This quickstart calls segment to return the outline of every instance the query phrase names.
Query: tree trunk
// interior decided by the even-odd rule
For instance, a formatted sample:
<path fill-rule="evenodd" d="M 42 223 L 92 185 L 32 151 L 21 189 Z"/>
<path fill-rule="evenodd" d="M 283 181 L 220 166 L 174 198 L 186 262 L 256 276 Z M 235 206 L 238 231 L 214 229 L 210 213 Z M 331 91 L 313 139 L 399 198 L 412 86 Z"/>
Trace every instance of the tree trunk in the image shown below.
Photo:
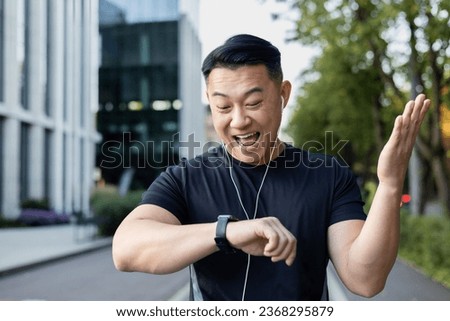
<path fill-rule="evenodd" d="M 434 190 L 434 183 L 432 177 L 432 171 L 430 167 L 430 163 L 422 159 L 422 171 L 420 174 L 420 179 L 422 187 L 420 191 L 420 197 L 418 203 L 418 213 L 423 216 L 425 213 L 426 204 L 430 201 L 434 193 L 429 192 Z"/>
<path fill-rule="evenodd" d="M 443 208 L 444 212 L 450 217 L 450 190 L 448 174 L 446 161 L 445 157 L 437 156 L 432 159 L 431 165 L 436 184 L 437 192 L 440 204 Z"/>
<path fill-rule="evenodd" d="M 385 141 L 385 131 L 383 122 L 381 114 L 382 105 L 379 103 L 380 99 L 374 98 L 372 104 L 372 115 L 374 131 L 374 136 L 377 153 L 379 155 L 384 145 Z"/>

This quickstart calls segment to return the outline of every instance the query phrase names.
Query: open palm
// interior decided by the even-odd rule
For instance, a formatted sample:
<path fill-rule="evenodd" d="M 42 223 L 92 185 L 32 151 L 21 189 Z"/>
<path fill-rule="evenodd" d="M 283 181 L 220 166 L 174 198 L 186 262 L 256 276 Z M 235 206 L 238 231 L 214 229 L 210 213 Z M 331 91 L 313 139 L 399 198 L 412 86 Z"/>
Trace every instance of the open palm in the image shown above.
<path fill-rule="evenodd" d="M 421 124 L 430 105 L 430 100 L 426 98 L 424 94 L 419 94 L 415 100 L 407 103 L 402 115 L 397 116 L 391 136 L 380 154 L 378 164 L 377 173 L 380 183 L 384 183 L 393 186 L 398 186 L 403 184 L 408 164 Z"/>

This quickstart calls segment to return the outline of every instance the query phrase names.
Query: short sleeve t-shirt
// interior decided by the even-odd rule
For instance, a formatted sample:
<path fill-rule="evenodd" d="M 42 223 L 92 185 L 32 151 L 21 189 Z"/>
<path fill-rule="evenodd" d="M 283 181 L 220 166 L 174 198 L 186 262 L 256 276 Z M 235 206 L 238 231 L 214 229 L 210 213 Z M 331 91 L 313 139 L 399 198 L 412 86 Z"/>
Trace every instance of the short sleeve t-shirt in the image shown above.
<path fill-rule="evenodd" d="M 355 177 L 348 167 L 341 164 L 333 157 L 320 154 L 313 154 L 286 144 L 284 151 L 275 160 L 271 161 L 259 197 L 256 218 L 275 216 L 297 239 L 297 256 L 293 265 L 289 267 L 283 262 L 274 263 L 267 257 L 251 257 L 249 267 L 247 254 L 240 251 L 234 254 L 214 253 L 194 263 L 191 269 L 191 287 L 195 287 L 197 293 L 196 297 L 205 300 L 241 300 L 245 281 L 246 269 L 250 268 L 245 288 L 245 300 L 322 300 L 326 281 L 326 269 L 329 259 L 327 244 L 327 230 L 329 226 L 340 221 L 356 219 L 363 220 L 367 217 L 363 210 L 363 203 Z M 243 163 L 233 158 L 220 146 L 190 160 L 183 160 L 179 165 L 170 167 L 153 182 L 143 196 L 141 204 L 155 204 L 167 210 L 177 217 L 182 224 L 189 224 L 215 222 L 218 215 L 227 214 L 233 215 L 240 220 L 247 220 L 243 206 L 251 219 L 254 213 L 256 196 L 267 168 L 266 165 L 256 166 Z M 242 202 L 242 207 L 239 200 L 238 192 Z"/>

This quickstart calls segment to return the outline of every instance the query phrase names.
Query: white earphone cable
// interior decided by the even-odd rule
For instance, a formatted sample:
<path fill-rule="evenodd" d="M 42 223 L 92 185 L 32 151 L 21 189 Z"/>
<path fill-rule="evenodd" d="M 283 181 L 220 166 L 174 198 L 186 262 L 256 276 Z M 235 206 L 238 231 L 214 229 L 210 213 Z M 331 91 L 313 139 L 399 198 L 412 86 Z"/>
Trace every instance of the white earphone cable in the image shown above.
<path fill-rule="evenodd" d="M 229 164 L 229 174 L 237 195 L 240 205 L 246 216 L 247 220 L 250 220 L 248 213 L 243 204 L 243 202 L 240 194 L 239 189 L 234 179 L 232 171 L 232 162 L 230 156 L 229 156 L 225 145 L 222 140 L 222 145 L 227 159 Z M 274 151 L 278 148 L 277 144 L 276 144 L 270 154 L 269 162 L 268 160 L 265 171 L 259 188 L 256 197 L 255 203 L 255 207 L 252 219 L 256 218 L 259 203 L 259 199 L 260 193 L 264 184 L 272 159 Z M 251 255 L 247 253 L 247 264 L 244 281 L 242 296 L 241 300 L 244 301 L 246 292 L 247 285 L 250 266 L 251 259 Z M 284 98 L 285 97 L 281 96 L 281 111 L 283 111 L 284 103 Z M 280 128 L 278 128 L 279 133 Z"/>
<path fill-rule="evenodd" d="M 234 187 L 235 188 L 240 205 L 245 214 L 247 219 L 250 220 L 248 213 L 243 204 L 239 189 L 234 179 L 232 171 L 232 162 L 228 154 L 224 143 L 222 143 L 224 149 L 224 153 L 225 153 L 229 163 L 229 174 Z M 266 168 L 259 188 L 256 197 L 255 203 L 255 207 L 252 219 L 256 218 L 259 202 L 259 197 L 267 175 L 274 152 L 277 147 L 273 147 L 270 156 L 268 163 L 266 164 Z M 245 296 L 248 279 L 249 269 L 250 267 L 251 255 L 247 253 L 247 265 L 246 269 L 243 289 L 241 301 L 245 301 Z"/>

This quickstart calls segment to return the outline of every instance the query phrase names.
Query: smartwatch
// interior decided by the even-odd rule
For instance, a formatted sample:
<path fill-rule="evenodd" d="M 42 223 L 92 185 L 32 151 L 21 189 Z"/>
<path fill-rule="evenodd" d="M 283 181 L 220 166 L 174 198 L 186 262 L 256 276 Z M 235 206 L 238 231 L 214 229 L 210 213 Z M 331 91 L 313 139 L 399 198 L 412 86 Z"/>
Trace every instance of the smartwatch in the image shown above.
<path fill-rule="evenodd" d="M 216 233 L 215 241 L 218 248 L 223 252 L 227 254 L 235 253 L 236 249 L 231 246 L 226 238 L 226 229 L 228 222 L 232 221 L 237 221 L 239 220 L 235 217 L 231 215 L 219 215 L 217 220 Z"/>

